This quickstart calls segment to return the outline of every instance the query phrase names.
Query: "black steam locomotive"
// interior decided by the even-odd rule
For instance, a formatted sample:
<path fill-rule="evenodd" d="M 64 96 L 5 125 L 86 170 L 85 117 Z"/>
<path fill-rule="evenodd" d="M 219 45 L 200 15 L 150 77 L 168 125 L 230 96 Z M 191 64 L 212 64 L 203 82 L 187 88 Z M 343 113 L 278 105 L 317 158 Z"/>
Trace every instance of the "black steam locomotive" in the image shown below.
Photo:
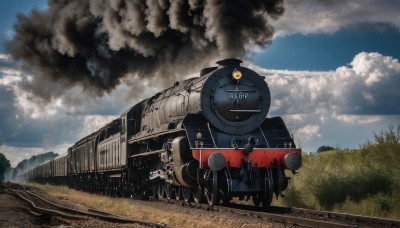
<path fill-rule="evenodd" d="M 270 91 L 263 77 L 250 69 L 240 66 L 242 61 L 237 59 L 228 59 L 217 62 L 218 66 L 203 69 L 198 77 L 175 83 L 175 85 L 137 104 L 126 111 L 118 118 L 97 131 L 80 140 L 68 149 L 67 155 L 45 163 L 24 174 L 24 178 L 33 181 L 48 181 L 60 183 L 67 183 L 70 187 L 112 195 L 171 198 L 198 202 L 205 200 L 211 205 L 228 202 L 234 197 L 241 199 L 252 197 L 255 205 L 269 206 L 274 192 L 278 196 L 287 188 L 289 178 L 285 174 L 285 170 L 296 171 L 301 165 L 301 150 L 297 148 L 283 121 L 280 117 L 267 118 L 271 100 Z"/>

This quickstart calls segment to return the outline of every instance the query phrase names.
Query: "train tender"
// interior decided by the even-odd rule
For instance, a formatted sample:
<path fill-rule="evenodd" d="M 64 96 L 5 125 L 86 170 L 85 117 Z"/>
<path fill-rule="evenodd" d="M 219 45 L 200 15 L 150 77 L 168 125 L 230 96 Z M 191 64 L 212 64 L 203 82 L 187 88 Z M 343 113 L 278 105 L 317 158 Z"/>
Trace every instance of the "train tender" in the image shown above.
<path fill-rule="evenodd" d="M 252 197 L 255 205 L 269 206 L 274 192 L 278 196 L 286 189 L 290 178 L 285 175 L 285 169 L 294 172 L 301 167 L 301 150 L 297 148 L 281 117 L 267 118 L 271 100 L 269 88 L 264 78 L 252 70 L 240 65 L 243 61 L 236 59 L 225 59 L 216 63 L 220 66 L 203 69 L 198 77 L 175 83 L 173 87 L 160 92 L 128 109 L 121 116 L 97 131 L 82 139 L 69 148 L 67 158 L 67 173 L 70 186 L 77 188 L 114 195 L 151 197 L 161 197 L 181 199 L 198 202 L 205 200 L 211 205 L 229 202 L 233 196 L 241 199 Z"/>

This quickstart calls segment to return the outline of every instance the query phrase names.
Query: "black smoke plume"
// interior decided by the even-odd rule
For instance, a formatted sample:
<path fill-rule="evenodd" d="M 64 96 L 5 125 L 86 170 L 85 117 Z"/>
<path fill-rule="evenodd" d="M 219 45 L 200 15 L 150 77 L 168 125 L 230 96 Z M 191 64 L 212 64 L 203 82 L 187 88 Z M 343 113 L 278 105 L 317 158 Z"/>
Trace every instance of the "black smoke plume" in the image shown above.
<path fill-rule="evenodd" d="M 65 87 L 81 84 L 87 89 L 100 95 L 113 89 L 127 73 L 136 74 L 140 77 L 159 77 L 161 81 L 174 80 L 216 59 L 228 57 L 243 57 L 255 46 L 264 46 L 270 42 L 274 30 L 268 21 L 279 17 L 284 11 L 283 0 L 116 0 L 112 1 L 102 0 L 49 0 L 47 11 L 32 10 L 29 15 L 18 15 L 13 39 L 6 46 L 14 59 L 21 60 L 25 69 L 42 79 L 59 82 Z"/>

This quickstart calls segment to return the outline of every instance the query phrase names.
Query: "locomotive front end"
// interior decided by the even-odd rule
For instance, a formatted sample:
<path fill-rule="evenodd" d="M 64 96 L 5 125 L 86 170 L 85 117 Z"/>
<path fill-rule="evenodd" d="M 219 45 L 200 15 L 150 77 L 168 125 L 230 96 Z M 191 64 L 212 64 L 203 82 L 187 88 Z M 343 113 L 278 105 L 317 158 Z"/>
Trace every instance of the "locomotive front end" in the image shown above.
<path fill-rule="evenodd" d="M 208 74 L 202 77 L 208 77 L 204 83 L 201 92 L 201 114 L 186 116 L 184 123 L 192 153 L 194 159 L 198 161 L 198 173 L 197 178 L 201 188 L 203 188 L 209 205 L 218 204 L 221 200 L 226 203 L 233 197 L 252 197 L 256 205 L 262 204 L 266 207 L 270 205 L 274 192 L 278 197 L 287 186 L 290 178 L 286 177 L 284 170 L 295 172 L 301 167 L 301 150 L 297 148 L 281 117 L 267 118 L 271 100 L 269 88 L 263 77 L 250 69 L 240 66 L 241 60 L 228 59 L 217 62 L 220 66 L 211 70 Z"/>

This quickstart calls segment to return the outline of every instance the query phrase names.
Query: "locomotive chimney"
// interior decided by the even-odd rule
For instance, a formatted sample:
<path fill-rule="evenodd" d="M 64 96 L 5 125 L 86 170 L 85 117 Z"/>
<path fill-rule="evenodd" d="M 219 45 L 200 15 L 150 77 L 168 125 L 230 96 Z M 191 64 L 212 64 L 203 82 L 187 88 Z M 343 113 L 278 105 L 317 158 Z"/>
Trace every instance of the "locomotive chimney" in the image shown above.
<path fill-rule="evenodd" d="M 231 59 L 226 59 L 218 61 L 216 63 L 221 66 L 227 66 L 236 67 L 240 67 L 240 65 L 242 62 L 242 61 L 238 59 L 230 58 Z"/>
<path fill-rule="evenodd" d="M 240 67 L 240 65 L 242 62 L 242 60 L 231 58 L 230 59 L 226 59 L 215 62 L 221 67 L 228 67 L 226 66 L 235 67 Z M 219 68 L 217 67 L 209 67 L 201 70 L 200 75 L 201 76 L 205 75 Z"/>

